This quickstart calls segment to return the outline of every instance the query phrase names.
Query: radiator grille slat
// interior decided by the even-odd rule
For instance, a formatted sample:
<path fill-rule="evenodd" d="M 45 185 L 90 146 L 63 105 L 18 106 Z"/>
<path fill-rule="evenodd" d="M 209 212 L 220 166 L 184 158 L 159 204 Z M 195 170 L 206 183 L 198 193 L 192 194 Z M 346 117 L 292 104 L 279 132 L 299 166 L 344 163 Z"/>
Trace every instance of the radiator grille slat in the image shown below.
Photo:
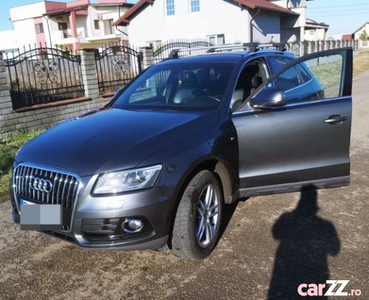
<path fill-rule="evenodd" d="M 68 209 L 73 209 L 75 201 L 76 201 L 80 184 L 79 178 L 75 175 L 58 172 L 26 165 L 19 165 L 14 172 L 14 182 L 18 199 L 24 198 L 22 199 L 31 200 L 47 204 L 58 204 Z"/>

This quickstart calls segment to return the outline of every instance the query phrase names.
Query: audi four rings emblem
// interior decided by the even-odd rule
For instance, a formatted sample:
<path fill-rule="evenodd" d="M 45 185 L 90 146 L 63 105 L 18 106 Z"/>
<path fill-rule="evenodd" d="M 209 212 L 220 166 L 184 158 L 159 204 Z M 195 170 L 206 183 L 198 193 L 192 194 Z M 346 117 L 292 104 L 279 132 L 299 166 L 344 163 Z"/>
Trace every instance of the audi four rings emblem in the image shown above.
<path fill-rule="evenodd" d="M 49 193 L 52 191 L 53 185 L 51 181 L 47 179 L 42 179 L 37 177 L 33 177 L 35 178 L 32 178 L 30 184 L 29 182 L 29 187 L 34 190 L 37 191 Z"/>

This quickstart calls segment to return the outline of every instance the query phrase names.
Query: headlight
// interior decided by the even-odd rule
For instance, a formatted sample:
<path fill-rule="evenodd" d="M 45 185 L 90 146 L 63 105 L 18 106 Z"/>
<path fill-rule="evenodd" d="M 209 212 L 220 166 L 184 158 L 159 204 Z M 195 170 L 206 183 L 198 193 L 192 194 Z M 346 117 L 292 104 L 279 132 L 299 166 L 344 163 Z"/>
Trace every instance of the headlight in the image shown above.
<path fill-rule="evenodd" d="M 157 165 L 149 167 L 137 169 L 117 172 L 106 173 L 100 176 L 95 187 L 93 191 L 94 194 L 112 194 L 116 193 L 123 192 L 148 188 L 152 187 L 155 183 L 159 175 L 163 165 Z"/>

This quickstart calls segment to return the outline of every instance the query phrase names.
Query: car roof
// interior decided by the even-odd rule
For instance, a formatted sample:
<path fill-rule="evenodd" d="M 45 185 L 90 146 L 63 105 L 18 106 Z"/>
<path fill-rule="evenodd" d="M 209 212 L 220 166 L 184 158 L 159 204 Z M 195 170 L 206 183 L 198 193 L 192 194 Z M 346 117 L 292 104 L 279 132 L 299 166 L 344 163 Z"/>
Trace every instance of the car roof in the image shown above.
<path fill-rule="evenodd" d="M 170 58 L 160 62 L 159 64 L 186 63 L 211 62 L 237 62 L 245 60 L 245 58 L 252 58 L 272 56 L 282 56 L 291 58 L 296 59 L 297 57 L 291 53 L 286 51 L 273 50 L 267 49 L 261 49 L 257 51 L 233 51 L 219 52 L 199 54 L 186 56 L 182 56 Z"/>

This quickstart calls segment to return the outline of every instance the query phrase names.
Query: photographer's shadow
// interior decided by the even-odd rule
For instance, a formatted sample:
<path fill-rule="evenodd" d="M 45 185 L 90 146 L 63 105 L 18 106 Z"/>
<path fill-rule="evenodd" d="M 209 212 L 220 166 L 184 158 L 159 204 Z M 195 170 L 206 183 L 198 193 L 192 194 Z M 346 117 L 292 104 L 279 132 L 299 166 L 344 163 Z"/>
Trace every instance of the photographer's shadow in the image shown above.
<path fill-rule="evenodd" d="M 298 288 L 300 284 L 325 284 L 327 279 L 329 279 L 328 255 L 336 255 L 340 249 L 340 243 L 334 225 L 330 222 L 319 217 L 317 213 L 319 209 L 317 203 L 317 192 L 313 187 L 309 187 L 301 192 L 301 197 L 295 210 L 281 215 L 274 225 L 272 231 L 274 238 L 280 241 L 279 247 L 276 253 L 274 268 L 267 300 L 284 300 L 307 299 L 298 294 Z M 328 299 L 323 296 L 317 296 L 313 299 Z M 306 294 L 308 287 L 303 289 Z"/>

